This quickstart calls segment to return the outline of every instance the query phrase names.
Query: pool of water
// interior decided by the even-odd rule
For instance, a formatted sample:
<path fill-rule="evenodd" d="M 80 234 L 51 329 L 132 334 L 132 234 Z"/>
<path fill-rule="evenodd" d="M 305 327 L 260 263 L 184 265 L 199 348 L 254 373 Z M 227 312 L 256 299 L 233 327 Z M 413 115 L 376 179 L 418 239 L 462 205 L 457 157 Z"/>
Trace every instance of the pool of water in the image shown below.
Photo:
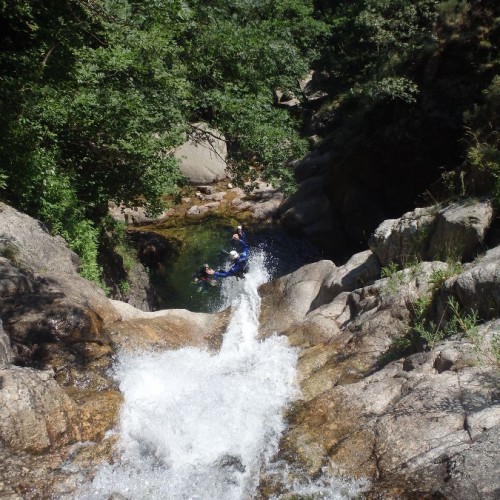
<path fill-rule="evenodd" d="M 230 268 L 230 261 L 227 254 L 232 248 L 239 250 L 239 243 L 232 242 L 231 238 L 237 223 L 215 219 L 165 231 L 165 236 L 172 238 L 179 242 L 180 250 L 175 256 L 170 256 L 151 274 L 152 282 L 158 294 L 161 309 L 182 308 L 197 312 L 214 312 L 223 306 L 224 300 L 221 284 L 201 287 L 193 283 L 193 275 L 204 263 L 208 263 L 214 270 Z M 247 242 L 251 252 L 261 250 L 266 254 L 266 266 L 271 280 L 297 270 L 300 266 L 322 259 L 322 252 L 310 243 L 290 236 L 278 226 L 245 226 Z M 222 278 L 233 280 L 237 278 Z"/>

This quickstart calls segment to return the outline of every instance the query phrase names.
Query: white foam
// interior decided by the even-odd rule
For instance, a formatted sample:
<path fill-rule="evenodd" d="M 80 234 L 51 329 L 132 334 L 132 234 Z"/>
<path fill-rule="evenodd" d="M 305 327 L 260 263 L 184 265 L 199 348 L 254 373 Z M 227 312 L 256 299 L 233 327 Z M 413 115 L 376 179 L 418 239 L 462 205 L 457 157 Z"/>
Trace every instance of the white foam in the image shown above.
<path fill-rule="evenodd" d="M 81 490 L 81 498 L 105 498 L 114 493 L 137 499 L 238 499 L 251 497 L 258 484 L 259 471 L 277 450 L 279 438 L 284 428 L 282 413 L 284 408 L 297 394 L 295 379 L 296 352 L 289 347 L 285 337 L 274 337 L 258 342 L 257 336 L 260 301 L 256 288 L 267 279 L 263 253 L 255 252 L 251 261 L 251 270 L 244 280 L 228 279 L 225 283 L 226 296 L 232 303 L 234 312 L 219 353 L 215 354 L 192 348 L 157 353 L 121 354 L 114 371 L 124 397 L 120 428 L 121 460 L 115 464 L 102 466 L 92 484 Z"/>

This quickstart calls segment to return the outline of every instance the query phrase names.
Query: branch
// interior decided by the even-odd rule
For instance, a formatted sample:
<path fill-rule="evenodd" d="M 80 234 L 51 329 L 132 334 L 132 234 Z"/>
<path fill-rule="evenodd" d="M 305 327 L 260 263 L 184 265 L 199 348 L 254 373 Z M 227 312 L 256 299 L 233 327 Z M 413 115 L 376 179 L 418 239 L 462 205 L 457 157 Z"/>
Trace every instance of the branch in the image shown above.
<path fill-rule="evenodd" d="M 229 143 L 229 141 L 210 132 L 202 128 L 196 126 L 192 124 L 188 124 L 192 129 L 196 131 L 196 134 L 205 136 L 205 140 L 207 141 L 211 149 L 226 165 L 230 165 L 229 164 L 226 159 L 221 156 L 214 145 L 214 139 L 225 142 L 225 143 Z"/>
<path fill-rule="evenodd" d="M 56 48 L 59 44 L 59 42 L 56 42 L 49 50 L 45 56 L 42 62 L 42 67 L 46 67 L 45 66 L 49 58 L 52 53 Z"/>

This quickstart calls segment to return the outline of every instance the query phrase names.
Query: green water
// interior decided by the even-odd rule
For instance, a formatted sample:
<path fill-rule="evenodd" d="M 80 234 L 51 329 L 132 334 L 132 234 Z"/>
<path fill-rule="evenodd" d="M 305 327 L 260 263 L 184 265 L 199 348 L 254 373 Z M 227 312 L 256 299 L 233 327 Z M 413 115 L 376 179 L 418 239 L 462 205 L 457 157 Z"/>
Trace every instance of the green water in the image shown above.
<path fill-rule="evenodd" d="M 169 240 L 171 248 L 177 248 L 173 255 L 160 264 L 150 275 L 160 300 L 160 308 L 183 308 L 198 312 L 211 312 L 219 309 L 222 303 L 219 279 L 217 285 L 200 287 L 194 284 L 192 276 L 204 263 L 208 263 L 213 269 L 226 269 L 231 266 L 226 253 L 234 248 L 239 251 L 239 246 L 233 246 L 231 238 L 238 224 L 237 220 L 214 218 L 180 227 L 160 229 L 160 233 Z M 246 240 L 250 247 L 250 253 L 260 248 L 266 252 L 270 275 L 274 278 L 292 272 L 302 265 L 321 259 L 321 253 L 309 243 L 290 237 L 278 226 L 245 225 Z"/>

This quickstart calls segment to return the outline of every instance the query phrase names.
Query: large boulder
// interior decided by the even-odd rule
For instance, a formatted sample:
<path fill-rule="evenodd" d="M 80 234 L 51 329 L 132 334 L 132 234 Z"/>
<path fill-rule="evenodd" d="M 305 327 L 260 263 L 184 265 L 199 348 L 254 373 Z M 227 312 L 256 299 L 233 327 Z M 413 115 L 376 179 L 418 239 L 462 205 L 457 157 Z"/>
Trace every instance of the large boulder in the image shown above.
<path fill-rule="evenodd" d="M 327 151 L 326 153 L 319 150 L 320 149 L 316 149 L 299 161 L 294 162 L 293 167 L 296 180 L 301 183 L 307 179 L 325 174 L 330 166 L 332 161 L 332 157 L 331 152 Z"/>
<path fill-rule="evenodd" d="M 102 289 L 80 276 L 78 272 L 80 261 L 79 257 L 67 247 L 66 243 L 60 236 L 52 236 L 41 222 L 26 215 L 3 203 L 0 203 L 0 255 L 7 258 L 16 267 L 24 272 L 31 273 L 34 279 L 44 284 L 45 289 L 80 304 L 85 308 L 90 309 L 106 323 L 118 320 L 115 309 L 111 306 Z M 21 283 L 14 285 L 17 293 L 23 291 Z M 10 278 L 15 280 L 23 278 Z"/>
<path fill-rule="evenodd" d="M 437 260 L 456 259 L 462 261 L 467 261 L 474 257 L 480 248 L 493 219 L 493 209 L 490 201 L 478 201 L 459 204 L 453 204 L 444 208 L 437 206 L 418 208 L 411 212 L 405 213 L 401 218 L 387 220 L 380 224 L 371 237 L 369 243 L 370 248 L 379 260 L 382 266 L 386 266 L 392 262 L 404 265 L 409 263 L 412 259 Z"/>
<path fill-rule="evenodd" d="M 332 272 L 325 280 L 322 285 L 318 294 L 315 298 L 311 306 L 313 309 L 320 306 L 331 302 L 340 293 L 346 291 L 350 291 L 364 286 L 380 276 L 380 266 L 377 259 L 371 251 L 366 251 L 353 255 L 345 265 L 335 268 Z"/>
<path fill-rule="evenodd" d="M 382 266 L 386 266 L 390 263 L 406 264 L 416 257 L 423 258 L 426 252 L 426 249 L 434 228 L 436 213 L 437 211 L 435 207 L 429 207 L 425 208 L 418 208 L 411 212 L 407 212 L 400 219 L 390 219 L 386 220 L 379 225 L 369 240 L 369 246 L 372 251 L 377 257 Z"/>
<path fill-rule="evenodd" d="M 469 264 L 465 265 L 463 271 L 457 276 L 445 282 L 444 288 L 445 296 L 452 294 L 457 297 L 463 308 L 468 312 L 477 311 L 479 315 L 482 319 L 490 319 L 500 316 L 500 246 L 497 246 L 475 261 Z"/>
<path fill-rule="evenodd" d="M 315 176 L 307 179 L 302 183 L 297 191 L 283 202 L 279 209 L 280 220 L 284 227 L 296 233 L 311 236 L 317 235 L 327 232 L 332 229 L 331 211 L 332 209 L 330 201 L 324 192 L 325 182 L 324 176 Z"/>
<path fill-rule="evenodd" d="M 307 265 L 294 272 L 275 281 L 262 285 L 259 290 L 262 298 L 260 321 L 262 335 L 269 334 L 286 330 L 296 322 L 303 320 L 310 309 L 310 305 L 317 295 L 326 276 L 330 274 L 335 266 L 331 261 L 326 260 Z"/>
<path fill-rule="evenodd" d="M 484 240 L 486 232 L 490 226 L 493 218 L 493 209 L 491 201 L 480 201 L 475 203 L 465 204 L 454 203 L 438 212 L 435 229 L 430 240 L 427 252 L 428 257 L 435 260 L 445 260 L 450 257 L 457 258 L 462 261 L 471 260 Z"/>
<path fill-rule="evenodd" d="M 204 184 L 213 182 L 221 179 L 226 176 L 226 168 L 227 146 L 224 136 L 218 131 L 210 127 L 205 123 L 194 123 L 192 125 L 188 140 L 182 145 L 177 148 L 174 153 L 175 157 L 180 160 L 180 167 L 181 171 L 192 184 Z"/>
<path fill-rule="evenodd" d="M 43 363 L 43 345 L 48 344 L 57 345 L 59 349 L 81 354 L 85 360 L 90 360 L 95 352 L 98 358 L 109 343 L 109 336 L 100 317 L 90 307 L 86 297 L 78 297 L 78 290 L 73 290 L 69 297 L 65 292 L 69 289 L 52 280 L 36 277 L 30 272 L 19 268 L 7 259 L 0 257 L 0 271 L 3 277 L 0 287 L 0 315 L 16 355 L 16 361 L 21 364 L 31 366 Z M 106 307 L 109 312 L 108 317 L 119 318 L 116 312 L 109 303 Z"/>
<path fill-rule="evenodd" d="M 78 415 L 74 403 L 54 380 L 52 373 L 28 368 L 12 367 L 0 370 L 0 441 L 12 450 L 39 453 L 45 451 L 51 447 L 55 447 L 70 443 L 80 439 Z"/>

